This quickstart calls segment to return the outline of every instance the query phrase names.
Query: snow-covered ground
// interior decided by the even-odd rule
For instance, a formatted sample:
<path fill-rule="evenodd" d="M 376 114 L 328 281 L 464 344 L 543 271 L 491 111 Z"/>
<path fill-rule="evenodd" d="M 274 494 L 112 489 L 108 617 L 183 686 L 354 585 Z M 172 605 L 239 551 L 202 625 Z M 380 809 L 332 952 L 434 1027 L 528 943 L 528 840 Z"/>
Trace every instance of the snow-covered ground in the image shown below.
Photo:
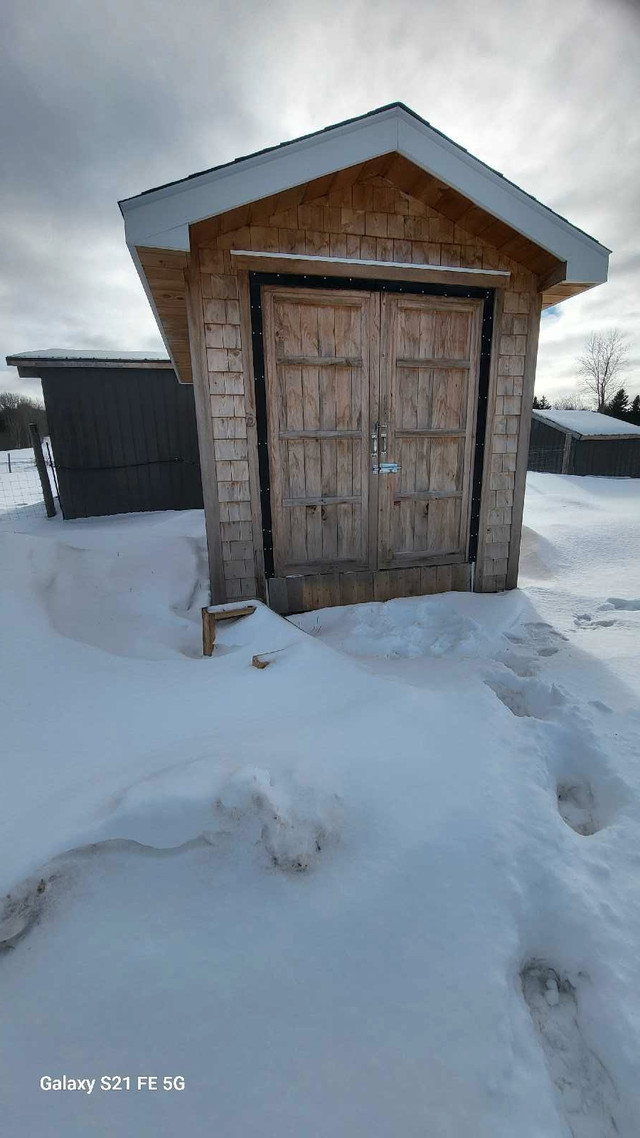
<path fill-rule="evenodd" d="M 500 596 L 455 594 L 328 610 L 285 621 L 262 606 L 249 618 L 220 625 L 213 658 L 200 656 L 200 616 L 206 570 L 201 513 L 159 514 L 62 523 L 25 521 L 19 532 L 1 534 L 3 701 L 3 799 L 0 870 L 5 901 L 0 959 L 0 1069 L 2 1133 L 19 1135 L 223 1138 L 467 1138 L 635 1138 L 640 1131 L 640 640 L 640 482 L 534 474 L 529 478 L 521 590 Z M 92 1090 L 40 1090 L 45 1077 L 97 1080 Z M 184 1089 L 136 1089 L 143 1076 L 184 1078 Z M 100 1079 L 128 1076 L 131 1089 L 101 1090 Z M 277 652 L 265 670 L 250 667 L 254 653 Z"/>

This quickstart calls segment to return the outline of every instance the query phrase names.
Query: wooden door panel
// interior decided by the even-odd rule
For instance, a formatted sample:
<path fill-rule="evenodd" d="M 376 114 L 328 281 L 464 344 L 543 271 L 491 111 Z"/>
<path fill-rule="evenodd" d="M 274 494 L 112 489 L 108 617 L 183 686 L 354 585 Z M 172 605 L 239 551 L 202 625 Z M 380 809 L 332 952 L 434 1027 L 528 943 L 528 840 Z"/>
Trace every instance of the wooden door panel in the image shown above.
<path fill-rule="evenodd" d="M 396 497 L 417 496 L 431 493 L 451 491 L 461 493 L 464 488 L 464 437 L 432 437 L 418 435 L 414 437 L 399 436 L 396 441 L 395 451 L 399 467 L 394 490 Z"/>
<path fill-rule="evenodd" d="M 369 568 L 376 550 L 376 533 L 370 528 L 370 513 L 376 520 L 376 487 L 370 480 L 369 434 L 371 421 L 376 417 L 379 383 L 377 297 L 369 293 L 271 288 L 263 290 L 264 340 L 266 370 L 271 503 L 275 573 L 280 576 Z"/>
<path fill-rule="evenodd" d="M 467 369 L 451 367 L 444 368 L 422 367 L 411 367 L 403 363 L 398 365 L 397 388 L 399 397 L 396 407 L 395 427 L 398 431 L 435 430 L 466 430 L 466 416 Z"/>
<path fill-rule="evenodd" d="M 449 558 L 463 560 L 467 554 L 476 397 L 480 354 L 481 306 L 480 301 L 385 294 L 382 299 L 381 338 L 381 416 L 387 428 L 387 462 L 399 464 L 399 472 L 379 475 L 379 566 L 426 565 Z"/>
<path fill-rule="evenodd" d="M 433 369 L 428 372 L 425 381 L 425 385 L 430 393 L 429 422 L 430 429 L 442 429 L 465 430 L 467 406 L 465 398 L 467 388 L 468 376 L 465 369 L 450 368 L 448 369 Z"/>
<path fill-rule="evenodd" d="M 395 503 L 392 518 L 393 531 L 392 536 L 392 547 L 398 556 L 405 558 L 411 555 L 420 559 L 423 555 L 440 558 L 446 554 L 459 552 L 458 547 L 461 518 L 461 497 L 444 497 L 424 500 L 401 499 Z"/>

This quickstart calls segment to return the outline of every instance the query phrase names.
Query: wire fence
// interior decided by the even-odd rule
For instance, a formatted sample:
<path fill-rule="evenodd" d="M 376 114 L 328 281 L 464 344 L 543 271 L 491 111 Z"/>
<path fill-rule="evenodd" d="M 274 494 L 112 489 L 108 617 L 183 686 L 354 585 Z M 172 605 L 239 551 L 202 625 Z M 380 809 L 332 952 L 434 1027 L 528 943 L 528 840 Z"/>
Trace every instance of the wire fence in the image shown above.
<path fill-rule="evenodd" d="M 24 523 L 32 519 L 47 518 L 47 511 L 41 478 L 37 466 L 35 449 L 31 447 L 12 451 L 0 451 L 0 531 L 8 532 L 19 530 Z M 54 462 L 48 439 L 43 439 L 42 446 L 45 470 L 50 483 L 57 512 L 59 511 L 57 480 Z"/>
<path fill-rule="evenodd" d="M 528 470 L 539 472 L 561 473 L 563 464 L 564 444 L 559 445 L 554 444 L 552 445 L 544 445 L 530 446 L 528 457 Z"/>

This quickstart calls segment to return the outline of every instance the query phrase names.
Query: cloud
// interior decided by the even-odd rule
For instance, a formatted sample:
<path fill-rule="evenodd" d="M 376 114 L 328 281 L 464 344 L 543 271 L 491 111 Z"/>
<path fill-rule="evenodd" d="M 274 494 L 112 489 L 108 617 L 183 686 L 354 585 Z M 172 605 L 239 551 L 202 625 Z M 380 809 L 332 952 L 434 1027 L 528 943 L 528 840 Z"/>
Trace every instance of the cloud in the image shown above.
<path fill-rule="evenodd" d="M 171 0 L 7 0 L 0 30 L 4 59 L 0 74 L 3 209 L 0 219 L 0 354 L 46 347 L 160 349 L 161 341 L 124 242 L 118 199 L 399 98 L 475 154 L 614 249 L 610 284 L 567 302 L 542 324 L 538 390 L 544 391 L 572 381 L 575 357 L 590 329 L 617 324 L 636 336 L 640 303 L 640 266 L 635 235 L 638 229 L 639 127 L 628 109 L 638 105 L 640 21 L 636 5 L 619 0 L 539 0 L 535 5 L 519 0 L 448 0 L 379 0 L 271 1 Z M 627 387 L 640 389 L 637 339 Z M 0 376 L 0 387 L 22 387 L 12 368 Z"/>

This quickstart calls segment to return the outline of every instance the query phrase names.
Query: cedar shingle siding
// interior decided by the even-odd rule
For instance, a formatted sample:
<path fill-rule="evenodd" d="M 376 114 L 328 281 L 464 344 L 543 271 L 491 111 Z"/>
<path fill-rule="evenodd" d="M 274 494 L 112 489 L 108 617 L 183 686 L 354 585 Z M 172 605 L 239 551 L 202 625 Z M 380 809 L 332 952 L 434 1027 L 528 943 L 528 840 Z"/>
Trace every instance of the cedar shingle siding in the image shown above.
<path fill-rule="evenodd" d="M 250 503 L 258 501 L 257 467 L 250 454 L 255 445 L 255 413 L 249 344 L 241 348 L 240 275 L 234 271 L 230 249 L 256 250 L 511 271 L 508 290 L 498 290 L 493 362 L 488 414 L 491 427 L 484 467 L 485 480 L 475 588 L 484 591 L 502 590 L 506 585 L 528 339 L 537 342 L 540 302 L 535 275 L 496 251 L 487 242 L 468 233 L 430 207 L 378 175 L 264 217 L 258 225 L 238 225 L 238 211 L 206 222 L 206 235 L 198 238 L 201 311 L 206 346 L 212 441 L 217 467 L 224 574 L 228 600 L 253 596 L 260 592 L 261 538 Z M 304 197 L 304 186 L 294 192 Z"/>

